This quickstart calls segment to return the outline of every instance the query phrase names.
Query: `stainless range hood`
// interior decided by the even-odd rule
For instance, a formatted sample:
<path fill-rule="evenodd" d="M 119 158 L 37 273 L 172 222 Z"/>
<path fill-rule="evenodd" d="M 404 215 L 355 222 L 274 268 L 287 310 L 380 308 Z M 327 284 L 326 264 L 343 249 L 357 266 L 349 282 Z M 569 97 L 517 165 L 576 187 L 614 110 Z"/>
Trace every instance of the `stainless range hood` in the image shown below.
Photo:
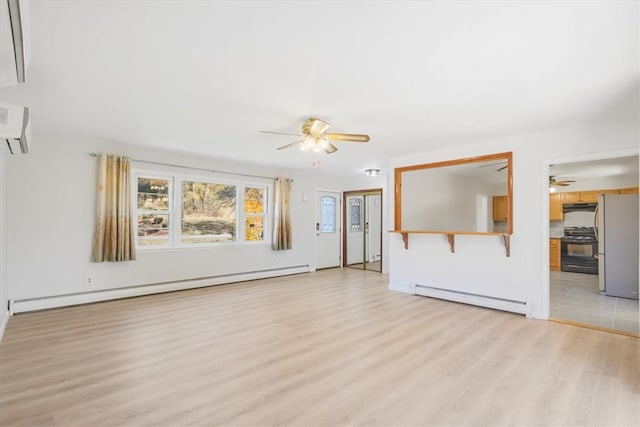
<path fill-rule="evenodd" d="M 595 212 L 598 205 L 597 203 L 592 202 L 590 203 L 579 203 L 563 204 L 563 213 L 572 212 Z"/>

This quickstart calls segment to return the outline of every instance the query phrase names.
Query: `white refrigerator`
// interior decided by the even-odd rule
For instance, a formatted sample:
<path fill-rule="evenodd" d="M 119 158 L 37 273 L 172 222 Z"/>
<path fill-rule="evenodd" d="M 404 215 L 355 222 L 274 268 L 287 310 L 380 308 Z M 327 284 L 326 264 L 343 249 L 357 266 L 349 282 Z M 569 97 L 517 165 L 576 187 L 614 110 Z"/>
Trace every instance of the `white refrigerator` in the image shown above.
<path fill-rule="evenodd" d="M 624 195 L 606 194 L 600 195 L 596 215 L 596 234 L 598 241 L 598 251 L 599 281 L 600 291 L 609 296 L 638 299 L 639 291 L 639 196 L 635 194 Z"/>

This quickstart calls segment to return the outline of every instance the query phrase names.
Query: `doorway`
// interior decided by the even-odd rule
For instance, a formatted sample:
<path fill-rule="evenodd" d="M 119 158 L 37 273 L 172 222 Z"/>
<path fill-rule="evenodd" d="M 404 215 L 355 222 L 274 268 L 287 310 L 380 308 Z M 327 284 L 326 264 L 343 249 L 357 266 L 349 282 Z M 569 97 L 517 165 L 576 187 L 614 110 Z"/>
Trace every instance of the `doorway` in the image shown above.
<path fill-rule="evenodd" d="M 382 188 L 359 190 L 344 192 L 343 197 L 343 227 L 344 231 L 343 240 L 343 266 L 371 271 L 382 272 Z"/>
<path fill-rule="evenodd" d="M 640 335 L 638 292 L 638 180 L 638 155 L 630 155 L 618 157 L 549 165 L 549 196 L 550 200 L 549 221 L 549 267 L 549 316 L 551 320 L 636 336 Z M 620 203 L 625 203 L 623 208 L 616 207 Z"/>
<path fill-rule="evenodd" d="M 316 210 L 315 237 L 315 249 L 316 269 L 321 269 L 337 267 L 341 267 L 341 227 L 340 229 L 342 211 L 341 206 L 341 193 L 336 191 L 316 190 Z"/>

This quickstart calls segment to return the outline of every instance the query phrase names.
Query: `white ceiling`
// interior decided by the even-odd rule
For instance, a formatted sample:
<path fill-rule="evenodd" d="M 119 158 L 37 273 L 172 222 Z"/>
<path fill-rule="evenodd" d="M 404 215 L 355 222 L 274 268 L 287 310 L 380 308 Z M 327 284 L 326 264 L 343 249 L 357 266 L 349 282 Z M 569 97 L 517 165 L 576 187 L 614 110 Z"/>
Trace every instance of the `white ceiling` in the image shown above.
<path fill-rule="evenodd" d="M 588 180 L 604 178 L 621 177 L 633 177 L 637 182 L 639 171 L 639 163 L 638 156 L 630 156 L 626 157 L 622 157 L 605 159 L 588 161 L 566 163 L 551 165 L 549 169 L 550 175 L 554 176 L 559 180 L 571 179 L 578 180 Z"/>
<path fill-rule="evenodd" d="M 48 0 L 31 3 L 31 58 L 27 85 L 2 89 L 2 99 L 31 107 L 34 134 L 73 134 L 296 168 L 310 168 L 314 155 L 294 149 L 276 152 L 277 147 L 293 141 L 294 137 L 260 134 L 259 130 L 297 132 L 304 119 L 312 115 L 331 122 L 333 132 L 370 133 L 369 144 L 339 143 L 338 153 L 319 156 L 321 170 L 353 174 L 368 167 L 385 167 L 387 158 L 451 145 L 471 143 L 502 135 L 591 120 L 639 83 L 638 2 L 334 2 L 64 1 Z"/>

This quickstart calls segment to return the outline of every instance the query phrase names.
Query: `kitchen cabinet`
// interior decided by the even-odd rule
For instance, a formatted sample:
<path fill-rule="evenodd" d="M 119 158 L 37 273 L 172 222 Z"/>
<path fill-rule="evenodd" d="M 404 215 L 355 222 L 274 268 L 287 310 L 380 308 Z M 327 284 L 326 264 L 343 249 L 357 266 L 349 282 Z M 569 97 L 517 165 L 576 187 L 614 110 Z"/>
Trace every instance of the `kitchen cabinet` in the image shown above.
<path fill-rule="evenodd" d="M 563 204 L 580 203 L 597 203 L 599 191 L 583 191 L 579 192 L 568 192 L 562 193 Z"/>
<path fill-rule="evenodd" d="M 506 195 L 504 196 L 493 196 L 493 221 L 508 221 L 508 199 Z"/>
<path fill-rule="evenodd" d="M 562 221 L 564 217 L 563 214 L 563 200 L 562 193 L 553 193 L 555 194 L 550 194 L 549 199 L 549 217 L 550 221 Z"/>
<path fill-rule="evenodd" d="M 619 190 L 619 194 L 639 194 L 638 187 L 632 187 L 630 188 L 626 188 Z"/>
<path fill-rule="evenodd" d="M 557 238 L 551 238 L 549 243 L 550 247 L 549 253 L 550 259 L 549 264 L 550 266 L 550 270 L 555 271 L 561 271 L 561 239 Z"/>

